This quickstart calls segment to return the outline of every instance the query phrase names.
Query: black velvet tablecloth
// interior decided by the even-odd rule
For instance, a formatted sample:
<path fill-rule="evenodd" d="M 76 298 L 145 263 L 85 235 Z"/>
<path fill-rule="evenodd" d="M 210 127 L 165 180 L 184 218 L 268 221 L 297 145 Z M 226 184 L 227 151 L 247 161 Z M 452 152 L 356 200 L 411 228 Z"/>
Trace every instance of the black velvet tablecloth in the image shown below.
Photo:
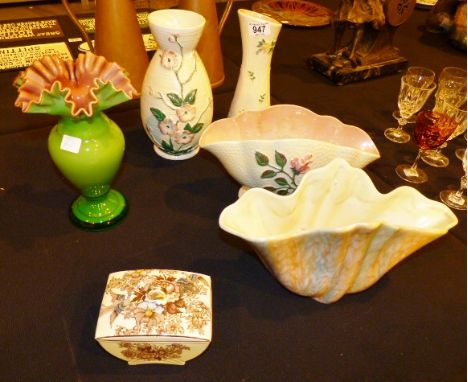
<path fill-rule="evenodd" d="M 91 233 L 78 229 L 68 220 L 67 209 L 77 193 L 54 168 L 47 151 L 47 136 L 55 119 L 40 115 L 24 115 L 12 105 L 17 94 L 11 85 L 15 72 L 3 72 L 0 77 L 0 222 L 1 338 L 0 381 L 378 381 L 464 381 L 466 377 L 466 214 L 458 211 L 459 224 L 446 235 L 419 250 L 394 268 L 376 284 L 364 292 L 345 296 L 338 302 L 328 305 L 290 293 L 277 282 L 245 243 L 220 231 L 217 219 L 222 209 L 236 200 L 239 185 L 226 173 L 219 162 L 206 151 L 187 161 L 168 161 L 157 157 L 141 125 L 137 101 L 116 107 L 107 114 L 122 127 L 126 140 L 126 153 L 120 173 L 113 185 L 129 199 L 130 213 L 123 223 L 107 232 Z M 139 268 L 166 268 L 198 272 L 211 275 L 213 284 L 213 340 L 207 352 L 183 366 L 152 365 L 130 366 L 105 352 L 93 338 L 101 300 L 108 273 Z M 272 103 L 290 103 L 305 106 L 320 114 L 328 114 L 367 130 L 381 152 L 381 158 L 365 169 L 380 192 L 388 192 L 405 183 L 393 172 L 396 164 L 413 161 L 417 152 L 413 142 L 398 146 L 383 137 L 384 129 L 395 124 L 391 115 L 396 106 L 400 74 L 338 87 L 317 73 L 309 71 L 305 63 L 307 56 L 324 51 L 331 45 L 332 29 L 327 27 L 316 29 L 283 27 L 272 60 L 271 85 Z M 438 73 L 446 66 L 466 66 L 466 53 L 454 49 L 443 35 L 426 34 L 423 27 L 428 10 L 416 9 L 410 20 L 398 30 L 395 42 L 411 65 L 428 66 Z M 233 94 L 241 61 L 241 44 L 237 14 L 233 11 L 222 34 L 226 76 L 226 83 L 215 91 L 215 119 L 226 117 Z M 415 187 L 429 198 L 437 199 L 440 190 L 451 184 L 456 185 L 462 173 L 461 163 L 452 153 L 466 142 L 461 136 L 445 149 L 451 160 L 449 168 L 438 169 L 423 165 L 429 174 L 430 182 Z M 238 3 L 237 6 L 250 7 L 251 3 Z"/>

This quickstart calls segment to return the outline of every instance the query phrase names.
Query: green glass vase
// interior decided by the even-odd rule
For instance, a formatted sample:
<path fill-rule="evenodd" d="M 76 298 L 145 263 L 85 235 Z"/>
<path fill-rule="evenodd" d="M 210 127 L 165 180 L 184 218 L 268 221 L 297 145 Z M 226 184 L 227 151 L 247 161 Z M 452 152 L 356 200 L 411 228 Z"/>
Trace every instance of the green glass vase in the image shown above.
<path fill-rule="evenodd" d="M 48 150 L 53 161 L 62 174 L 76 187 L 80 190 L 81 194 L 72 204 L 70 208 L 70 216 L 72 221 L 81 228 L 92 230 L 101 230 L 109 227 L 121 221 L 127 214 L 127 204 L 125 196 L 110 187 L 120 167 L 125 149 L 125 141 L 122 132 L 115 122 L 110 119 L 104 113 L 100 112 L 91 116 L 71 117 L 63 117 L 51 131 L 48 140 Z"/>
<path fill-rule="evenodd" d="M 131 83 L 124 69 L 114 62 L 110 62 L 104 57 L 87 52 L 78 56 L 75 61 L 65 60 L 55 55 L 46 55 L 35 61 L 27 68 L 19 73 L 13 82 L 18 91 L 15 106 L 20 107 L 23 113 L 42 113 L 59 117 L 59 121 L 49 134 L 48 145 L 50 156 L 57 167 L 68 180 L 81 191 L 81 195 L 71 204 L 70 215 L 73 222 L 81 228 L 96 230 L 107 228 L 122 220 L 127 212 L 127 202 L 121 194 L 111 188 L 111 184 L 120 167 L 125 148 L 125 140 L 120 128 L 102 112 L 109 108 L 137 97 L 138 93 Z"/>

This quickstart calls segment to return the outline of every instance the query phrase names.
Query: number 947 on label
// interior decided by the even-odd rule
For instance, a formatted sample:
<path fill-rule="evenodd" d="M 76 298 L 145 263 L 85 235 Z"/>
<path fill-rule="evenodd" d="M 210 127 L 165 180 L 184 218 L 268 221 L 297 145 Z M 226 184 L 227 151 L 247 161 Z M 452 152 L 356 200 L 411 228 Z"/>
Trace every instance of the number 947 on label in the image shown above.
<path fill-rule="evenodd" d="M 270 25 L 267 23 L 249 23 L 249 35 L 252 36 L 266 36 L 270 34 Z"/>

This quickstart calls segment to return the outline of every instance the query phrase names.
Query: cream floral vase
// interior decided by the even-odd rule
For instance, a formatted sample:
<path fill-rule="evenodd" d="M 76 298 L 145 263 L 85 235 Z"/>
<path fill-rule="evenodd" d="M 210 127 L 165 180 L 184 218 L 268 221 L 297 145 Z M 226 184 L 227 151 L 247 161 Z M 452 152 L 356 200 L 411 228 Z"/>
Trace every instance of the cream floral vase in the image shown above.
<path fill-rule="evenodd" d="M 176 9 L 165 9 L 152 12 L 148 17 L 150 28 L 158 44 L 159 48 L 153 57 L 148 68 L 143 82 L 140 102 L 142 122 L 146 132 L 153 144 L 157 154 L 166 159 L 187 159 L 196 155 L 199 150 L 198 142 L 201 132 L 212 121 L 213 111 L 213 97 L 209 78 L 205 68 L 195 49 L 203 31 L 205 20 L 203 16 L 191 11 Z"/>
<path fill-rule="evenodd" d="M 241 34 L 243 54 L 241 68 L 233 100 L 230 107 L 229 116 L 231 117 L 247 110 L 261 110 L 270 106 L 270 67 L 273 53 L 282 24 L 268 16 L 252 11 L 245 9 L 239 9 L 238 12 Z"/>

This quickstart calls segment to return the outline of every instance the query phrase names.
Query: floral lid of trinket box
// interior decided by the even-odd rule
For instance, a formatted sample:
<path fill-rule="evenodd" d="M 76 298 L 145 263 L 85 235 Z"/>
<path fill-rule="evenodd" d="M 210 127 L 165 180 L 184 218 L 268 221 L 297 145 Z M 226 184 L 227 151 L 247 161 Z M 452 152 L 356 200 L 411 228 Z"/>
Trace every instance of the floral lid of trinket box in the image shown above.
<path fill-rule="evenodd" d="M 132 365 L 154 363 L 183 365 L 187 361 L 196 357 L 206 350 L 211 341 L 212 331 L 212 314 L 211 277 L 201 274 L 175 270 L 142 269 L 116 272 L 109 275 L 102 302 L 96 329 L 95 338 L 106 351 Z"/>

